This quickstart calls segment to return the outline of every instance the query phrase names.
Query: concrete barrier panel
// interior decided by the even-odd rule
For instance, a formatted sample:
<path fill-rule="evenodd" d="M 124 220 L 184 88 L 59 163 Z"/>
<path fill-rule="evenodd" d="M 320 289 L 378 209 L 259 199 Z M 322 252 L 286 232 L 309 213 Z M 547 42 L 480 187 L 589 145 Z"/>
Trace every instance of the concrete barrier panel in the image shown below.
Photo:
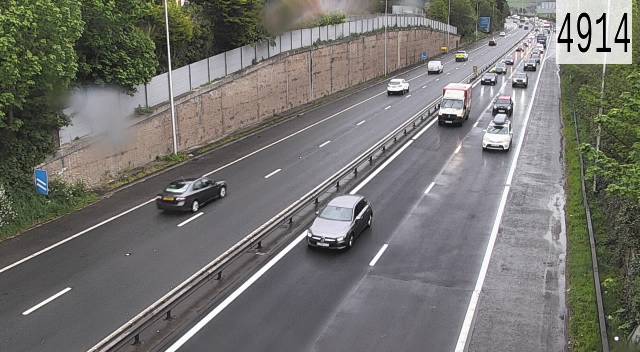
<path fill-rule="evenodd" d="M 292 49 L 297 49 L 302 47 L 302 32 L 301 30 L 291 31 L 292 35 Z"/>
<path fill-rule="evenodd" d="M 242 48 L 237 48 L 226 52 L 226 59 L 225 57 L 226 65 L 226 74 L 228 75 L 235 72 L 239 71 L 242 67 Z"/>
<path fill-rule="evenodd" d="M 320 28 L 318 27 L 313 27 L 315 28 L 311 28 L 311 39 L 313 45 L 319 41 L 320 41 Z"/>
<path fill-rule="evenodd" d="M 209 58 L 209 65 L 211 76 L 211 81 L 221 78 L 225 76 L 226 68 L 225 55 L 226 54 L 222 53 Z"/>
<path fill-rule="evenodd" d="M 163 73 L 152 78 L 150 82 L 147 85 L 147 92 L 148 96 L 149 106 L 154 106 L 165 102 L 169 100 L 168 89 L 168 82 L 167 73 Z"/>
<path fill-rule="evenodd" d="M 190 83 L 189 70 L 189 66 L 184 66 L 177 69 L 173 70 L 172 77 L 172 81 L 173 87 L 174 97 L 187 93 L 191 90 Z"/>
<path fill-rule="evenodd" d="M 259 62 L 268 58 L 269 56 L 269 44 L 268 40 L 264 40 L 259 42 L 256 46 L 256 61 Z"/>
<path fill-rule="evenodd" d="M 279 36 L 278 36 L 274 38 L 274 40 L 269 43 L 269 57 L 272 57 L 277 55 L 281 53 L 281 49 L 280 42 L 281 37 Z"/>
<path fill-rule="evenodd" d="M 291 50 L 292 46 L 291 47 L 292 41 L 292 33 L 290 32 L 286 32 L 281 35 L 281 52 L 285 52 Z"/>
<path fill-rule="evenodd" d="M 327 28 L 327 33 L 328 40 L 335 40 L 336 38 L 336 32 L 335 25 L 328 25 Z"/>
<path fill-rule="evenodd" d="M 311 46 L 313 42 L 312 41 L 312 37 L 311 32 L 312 34 L 312 29 L 310 28 L 305 28 L 307 29 L 302 29 L 302 46 L 305 47 Z"/>
<path fill-rule="evenodd" d="M 191 87 L 196 88 L 201 86 L 209 82 L 209 74 L 208 59 L 204 59 L 196 62 L 189 65 L 191 73 Z"/>
<path fill-rule="evenodd" d="M 245 68 L 250 66 L 254 64 L 255 56 L 255 48 L 251 45 L 247 45 L 240 48 L 242 51 L 242 68 Z"/>

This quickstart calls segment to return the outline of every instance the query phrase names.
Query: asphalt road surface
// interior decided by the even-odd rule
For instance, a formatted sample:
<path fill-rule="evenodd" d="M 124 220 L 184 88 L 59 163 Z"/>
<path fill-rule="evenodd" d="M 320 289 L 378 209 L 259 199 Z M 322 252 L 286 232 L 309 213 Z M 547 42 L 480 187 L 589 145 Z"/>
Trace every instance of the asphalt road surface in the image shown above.
<path fill-rule="evenodd" d="M 167 346 L 167 351 L 200 351 L 212 349 L 225 351 L 464 351 L 472 324 L 468 311 L 477 309 L 473 297 L 480 277 L 484 278 L 486 271 L 481 265 L 489 259 L 502 217 L 521 145 L 527 132 L 525 127 L 535 104 L 534 91 L 545 89 L 544 81 L 537 83 L 540 71 L 529 73 L 529 89 L 511 88 L 509 77 L 515 68 L 509 68 L 507 75 L 500 76 L 497 87 L 475 86 L 471 118 L 460 128 L 445 128 L 435 125 L 417 138 L 382 171 L 357 191 L 370 200 L 375 214 L 373 227 L 359 238 L 350 251 L 332 252 L 308 248 L 301 234 L 288 250 L 286 254 L 235 299 L 222 307 L 216 307 Z M 512 95 L 516 106 L 513 114 L 514 140 L 511 152 L 483 152 L 481 148 L 482 133 L 492 118 L 490 107 L 495 97 L 503 94 Z M 522 68 L 522 55 L 518 53 L 515 67 Z"/>
<path fill-rule="evenodd" d="M 0 351 L 85 351 L 292 202 L 325 179 L 437 97 L 446 83 L 459 81 L 471 73 L 473 65 L 482 66 L 500 56 L 524 36 L 525 31 L 515 31 L 500 39 L 496 48 L 480 45 L 470 50 L 470 62 L 454 63 L 450 54 L 445 57 L 445 73 L 427 76 L 424 65 L 399 75 L 411 81 L 411 93 L 401 97 L 387 97 L 383 82 L 305 113 L 302 117 L 293 119 L 124 190 L 87 209 L 35 229 L 0 246 Z M 278 350 L 282 347 L 313 345 L 312 337 L 333 342 L 337 346 L 365 333 L 361 329 L 332 337 L 332 329 L 352 324 L 339 309 L 363 309 L 357 303 L 391 301 L 389 296 L 370 296 L 372 287 L 382 282 L 388 289 L 431 279 L 436 274 L 447 277 L 438 285 L 431 283 L 428 288 L 442 297 L 436 308 L 445 316 L 441 323 L 430 320 L 429 326 L 443 331 L 458 324 L 458 310 L 464 309 L 467 286 L 475 280 L 476 261 L 486 240 L 484 231 L 497 206 L 491 188 L 499 186 L 512 154 L 478 153 L 480 130 L 470 120 L 460 129 L 431 128 L 401 157 L 413 160 L 388 170 L 363 190 L 377 208 L 374 232 L 366 236 L 349 255 L 310 252 L 300 246 L 276 269 L 287 272 L 281 282 L 262 293 L 256 288 L 241 298 L 257 304 L 251 309 L 226 311 L 226 338 L 218 343 L 231 349 L 229 337 L 237 335 L 232 323 L 255 327 L 266 321 L 274 323 L 251 339 L 234 340 L 249 344 L 236 350 Z M 207 174 L 228 181 L 228 197 L 202 208 L 203 215 L 181 226 L 191 215 L 160 214 L 149 200 L 172 179 Z M 474 121 L 500 86 L 493 88 L 476 88 Z M 384 241 L 395 241 L 371 274 L 366 264 Z M 425 226 L 434 236 L 412 239 L 403 233 L 412 226 Z M 426 250 L 415 262 L 389 262 L 385 259 L 400 255 L 409 261 L 411 253 L 401 254 L 405 251 Z M 524 109 L 532 88 L 516 93 L 517 109 Z M 437 176 L 431 195 L 423 196 L 416 189 L 425 187 Z M 430 200 L 443 198 L 443 207 L 426 206 Z M 457 155 L 453 153 L 462 140 L 468 141 Z M 442 241 L 454 235 L 450 231 L 460 232 L 455 241 Z M 220 331 L 201 335 L 210 339 L 220 335 Z M 382 312 L 371 310 L 367 319 L 372 319 Z M 411 323 L 419 327 L 424 316 Z M 300 323 L 301 311 L 309 318 Z M 413 211 L 425 211 L 416 219 Z M 488 123 L 489 115 L 483 115 L 483 124 Z M 440 236 L 437 249 L 431 245 Z M 260 305 L 252 295 L 260 295 Z M 451 222 L 462 228 L 449 228 Z M 281 320 L 284 312 L 290 319 Z"/>

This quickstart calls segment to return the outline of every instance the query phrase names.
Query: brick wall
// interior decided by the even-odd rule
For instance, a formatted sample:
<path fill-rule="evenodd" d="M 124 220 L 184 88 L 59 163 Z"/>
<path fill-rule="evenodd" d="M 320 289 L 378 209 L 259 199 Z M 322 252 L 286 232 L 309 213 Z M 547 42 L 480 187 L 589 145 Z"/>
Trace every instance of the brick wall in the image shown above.
<path fill-rule="evenodd" d="M 257 124 L 288 110 L 383 75 L 384 71 L 384 37 L 381 32 L 277 56 L 250 67 L 234 75 L 176 99 L 176 111 L 179 149 L 183 151 L 213 142 L 240 130 Z M 90 186 L 97 186 L 113 179 L 121 172 L 145 165 L 158 157 L 170 154 L 172 150 L 171 120 L 169 106 L 161 106 L 149 117 L 137 123 L 116 138 L 101 136 L 82 139 L 65 145 L 52 157 L 42 165 L 51 175 L 72 182 L 81 181 Z M 417 63 L 422 51 L 427 51 L 430 57 L 437 55 L 440 47 L 445 40 L 447 34 L 424 29 L 414 29 L 388 32 L 388 68 L 390 72 Z M 453 42 L 457 43 L 458 38 L 454 36 Z"/>

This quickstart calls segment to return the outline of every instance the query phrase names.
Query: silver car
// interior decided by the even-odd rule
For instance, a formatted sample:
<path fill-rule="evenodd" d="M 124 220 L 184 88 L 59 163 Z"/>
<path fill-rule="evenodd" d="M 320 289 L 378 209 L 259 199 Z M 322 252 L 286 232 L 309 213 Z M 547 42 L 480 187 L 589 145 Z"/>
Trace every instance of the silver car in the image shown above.
<path fill-rule="evenodd" d="M 364 231 L 372 225 L 373 213 L 371 206 L 363 196 L 357 195 L 343 195 L 332 199 L 321 211 L 317 212 L 317 216 L 312 225 L 307 231 L 307 241 L 309 246 L 337 249 L 351 248 L 356 238 Z"/>

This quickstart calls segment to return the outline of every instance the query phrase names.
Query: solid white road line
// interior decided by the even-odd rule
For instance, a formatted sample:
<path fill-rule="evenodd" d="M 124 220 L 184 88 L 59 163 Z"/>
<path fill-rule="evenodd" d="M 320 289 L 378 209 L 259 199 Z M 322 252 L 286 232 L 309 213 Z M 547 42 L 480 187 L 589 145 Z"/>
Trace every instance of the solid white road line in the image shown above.
<path fill-rule="evenodd" d="M 379 167 L 374 171 L 358 185 L 351 191 L 349 192 L 351 195 L 355 194 L 362 188 L 367 184 L 385 168 L 396 158 L 408 147 L 413 143 L 413 140 L 410 140 L 405 144 L 390 157 Z"/>
<path fill-rule="evenodd" d="M 46 252 L 47 252 L 65 243 L 85 234 L 90 231 L 101 226 L 121 217 L 146 205 L 156 200 L 154 198 L 116 215 L 88 228 L 45 248 L 26 257 L 22 259 L 0 269 L 0 274 L 15 267 Z"/>
<path fill-rule="evenodd" d="M 306 238 L 306 230 L 296 238 L 264 266 L 261 268 L 237 289 L 210 312 L 206 316 L 190 329 L 167 349 L 164 352 L 175 352 L 190 339 L 233 302 L 245 291 L 259 279 L 297 245 Z"/>
<path fill-rule="evenodd" d="M 504 210 L 506 205 L 506 201 L 510 190 L 510 186 L 517 163 L 526 132 L 530 116 L 538 87 L 539 81 L 546 61 L 545 57 L 541 66 L 540 71 L 535 84 L 531 100 L 529 104 L 525 118 L 523 122 L 523 127 L 515 152 L 500 202 L 497 214 L 491 232 L 488 244 L 484 255 L 479 274 L 474 290 L 473 290 L 469 304 L 456 345 L 455 352 L 464 352 L 466 346 L 479 298 L 488 269 L 489 264 Z"/>
<path fill-rule="evenodd" d="M 461 145 L 457 145 L 459 146 L 455 149 L 454 154 L 457 154 L 460 150 L 462 146 L 462 144 L 459 144 Z"/>
<path fill-rule="evenodd" d="M 26 316 L 39 309 L 45 305 L 47 304 L 71 290 L 71 287 L 68 287 L 50 297 L 34 306 L 31 308 L 23 312 L 22 313 L 23 316 Z"/>
<path fill-rule="evenodd" d="M 365 123 L 366 121 L 367 120 L 363 120 L 359 122 L 355 125 L 358 126 L 359 126 Z"/>
<path fill-rule="evenodd" d="M 385 243 L 380 249 L 370 262 L 368 266 L 373 267 L 377 262 L 382 255 L 384 253 L 388 246 L 389 245 Z"/>
<path fill-rule="evenodd" d="M 421 130 L 415 135 L 410 139 L 414 141 L 416 140 L 432 126 L 437 122 L 438 118 L 436 117 L 430 122 Z"/>
<path fill-rule="evenodd" d="M 329 140 L 319 145 L 319 148 L 322 148 L 332 142 L 330 141 L 332 140 Z"/>
<path fill-rule="evenodd" d="M 384 110 L 387 110 L 391 108 L 391 105 L 390 105 L 386 107 L 385 106 Z"/>
<path fill-rule="evenodd" d="M 431 182 L 430 184 L 424 192 L 425 195 L 428 194 L 435 185 L 435 182 Z"/>
<path fill-rule="evenodd" d="M 264 176 L 265 179 L 267 179 L 278 173 L 283 170 L 280 168 L 279 168 Z"/>
<path fill-rule="evenodd" d="M 196 219 L 205 214 L 202 212 L 200 212 L 196 214 L 189 218 L 177 225 L 177 227 L 181 227 Z"/>

